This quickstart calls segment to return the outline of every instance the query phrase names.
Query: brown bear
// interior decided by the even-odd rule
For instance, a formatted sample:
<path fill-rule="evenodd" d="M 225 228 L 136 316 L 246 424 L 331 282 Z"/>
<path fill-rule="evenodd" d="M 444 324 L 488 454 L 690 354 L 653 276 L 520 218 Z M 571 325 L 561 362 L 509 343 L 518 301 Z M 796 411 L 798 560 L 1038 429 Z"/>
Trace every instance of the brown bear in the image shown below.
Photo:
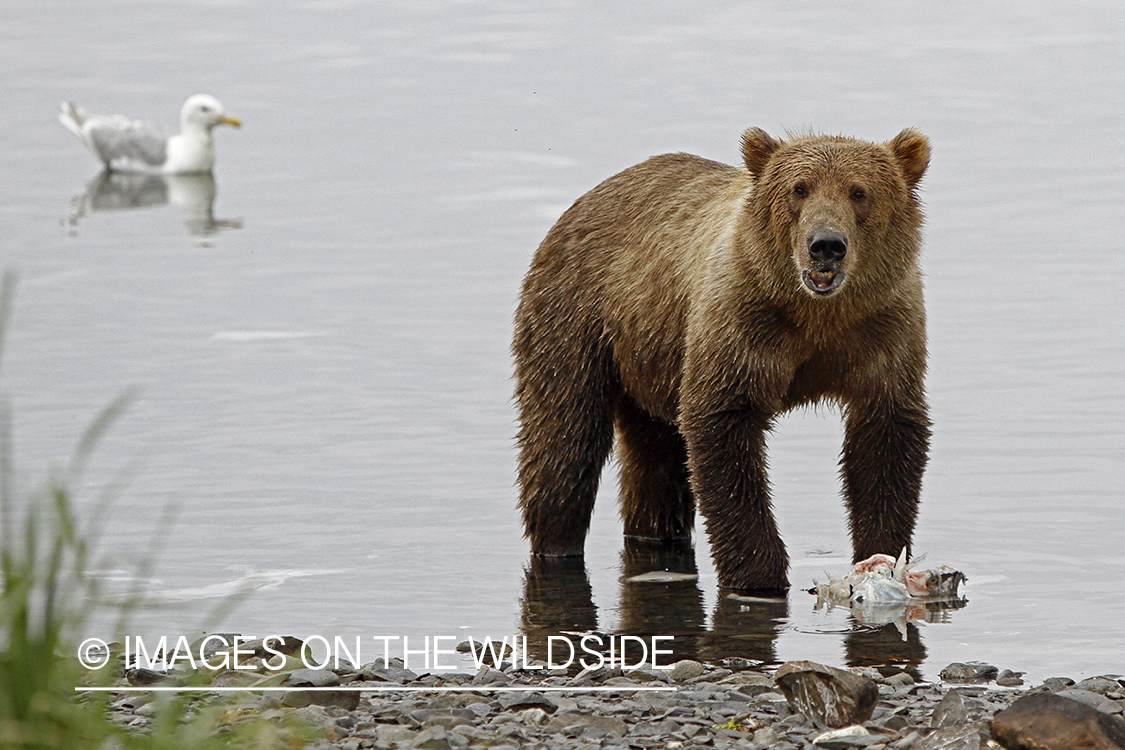
<path fill-rule="evenodd" d="M 599 184 L 564 213 L 540 245 L 522 288 L 513 344 L 517 381 L 520 505 L 534 555 L 582 556 L 600 473 L 616 437 L 625 535 L 655 540 L 690 537 L 696 503 L 703 515 L 721 587 L 747 591 L 787 589 L 787 555 L 770 508 L 765 438 L 778 414 L 819 400 L 838 404 L 846 420 L 841 472 L 856 560 L 881 552 L 896 555 L 911 543 L 931 431 L 925 394 L 926 334 L 919 256 L 922 216 L 916 189 L 929 163 L 930 145 L 923 133 L 907 128 L 885 145 L 836 136 L 794 135 L 783 142 L 754 127 L 742 136 L 743 169 L 682 153 L 654 157 Z"/>

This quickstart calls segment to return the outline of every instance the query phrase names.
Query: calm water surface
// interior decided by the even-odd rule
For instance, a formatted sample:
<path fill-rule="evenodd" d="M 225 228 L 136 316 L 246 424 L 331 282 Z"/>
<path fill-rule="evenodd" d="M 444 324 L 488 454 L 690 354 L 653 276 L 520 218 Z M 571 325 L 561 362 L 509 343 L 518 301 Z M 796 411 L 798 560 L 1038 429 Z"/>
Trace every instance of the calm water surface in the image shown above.
<path fill-rule="evenodd" d="M 471 2 L 104 2 L 21 3 L 7 9 L 0 34 L 2 266 L 19 270 L 20 284 L 0 381 L 12 409 L 20 484 L 31 489 L 66 458 L 93 414 L 130 385 L 142 390 L 86 471 L 79 499 L 90 506 L 121 471 L 128 477 L 102 533 L 108 576 L 125 580 L 149 547 L 160 553 L 150 590 L 178 606 L 142 612 L 137 629 L 174 635 L 214 626 L 253 634 L 538 636 L 559 629 L 678 634 L 679 654 L 856 663 L 911 662 L 931 678 L 949 661 L 979 659 L 1040 678 L 1125 671 L 1125 395 L 1125 339 L 1119 281 L 1124 174 L 1125 9 L 1099 2 L 1033 2 L 1010 8 L 969 3 L 737 3 Z M 568 204 L 602 179 L 654 153 L 683 150 L 734 163 L 741 131 L 755 124 L 776 135 L 804 128 L 884 140 L 913 125 L 933 138 L 934 158 L 924 184 L 934 441 L 915 550 L 967 573 L 967 606 L 907 627 L 860 628 L 843 611 L 817 612 L 801 588 L 845 568 L 850 552 L 836 474 L 841 428 L 830 408 L 786 417 L 769 445 L 776 507 L 793 562 L 789 602 L 745 605 L 719 598 L 705 540 L 696 541 L 699 579 L 667 584 L 623 584 L 624 577 L 659 567 L 692 571 L 692 560 L 623 547 L 611 479 L 603 489 L 583 566 L 544 571 L 531 563 L 516 519 L 509 338 L 518 286 L 537 243 Z M 60 100 L 173 123 L 185 96 L 202 90 L 219 96 L 245 127 L 219 130 L 215 180 L 97 182 L 97 164 L 54 119 Z M 236 611 L 208 623 L 206 613 L 243 584 L 258 588 Z"/>

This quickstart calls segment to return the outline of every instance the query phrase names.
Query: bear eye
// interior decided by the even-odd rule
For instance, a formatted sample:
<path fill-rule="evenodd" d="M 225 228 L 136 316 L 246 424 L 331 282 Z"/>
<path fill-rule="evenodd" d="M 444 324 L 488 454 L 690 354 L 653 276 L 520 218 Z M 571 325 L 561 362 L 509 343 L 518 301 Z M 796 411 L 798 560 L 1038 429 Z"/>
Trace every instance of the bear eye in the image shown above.
<path fill-rule="evenodd" d="M 866 191 L 861 187 L 854 187 L 851 191 L 850 196 L 851 200 L 858 203 L 863 201 L 866 199 L 867 195 Z"/>
<path fill-rule="evenodd" d="M 808 187 L 804 182 L 800 182 L 795 185 L 793 189 L 793 195 L 798 198 L 803 198 L 807 197 L 808 193 Z"/>

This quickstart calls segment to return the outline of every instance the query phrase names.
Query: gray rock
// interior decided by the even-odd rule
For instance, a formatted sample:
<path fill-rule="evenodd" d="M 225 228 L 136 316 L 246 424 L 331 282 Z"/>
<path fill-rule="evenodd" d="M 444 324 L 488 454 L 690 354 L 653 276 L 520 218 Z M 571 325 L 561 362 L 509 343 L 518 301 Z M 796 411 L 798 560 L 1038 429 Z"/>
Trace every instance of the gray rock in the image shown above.
<path fill-rule="evenodd" d="M 846 671 L 865 677 L 878 684 L 884 681 L 882 674 L 876 669 L 873 667 L 867 666 L 850 667 Z"/>
<path fill-rule="evenodd" d="M 461 725 L 450 731 L 450 734 L 456 734 L 463 737 L 475 739 L 486 736 L 487 734 L 486 730 L 485 730 L 473 725 Z"/>
<path fill-rule="evenodd" d="M 968 711 L 961 693 L 956 690 L 950 690 L 943 698 L 935 708 L 931 720 L 930 726 L 937 728 L 944 728 L 964 724 L 968 719 Z"/>
<path fill-rule="evenodd" d="M 293 691 L 285 693 L 282 699 L 283 705 L 293 707 L 316 705 L 323 706 L 333 706 L 349 710 L 356 709 L 360 700 L 360 693 L 353 691 L 311 691 Z M 334 687 L 340 685 L 339 675 L 327 670 L 298 669 L 293 671 L 282 683 L 284 687 Z"/>
<path fill-rule="evenodd" d="M 758 666 L 762 663 L 741 657 L 729 657 L 721 660 L 720 662 L 723 667 L 733 670 L 744 670 Z"/>
<path fill-rule="evenodd" d="M 512 679 L 506 674 L 484 664 L 471 681 L 472 685 L 502 684 L 506 685 L 511 683 Z"/>
<path fill-rule="evenodd" d="M 540 708 L 549 713 L 554 713 L 558 705 L 542 694 L 533 692 L 503 693 L 498 699 L 501 707 L 506 711 L 521 711 L 530 708 Z"/>
<path fill-rule="evenodd" d="M 980 750 L 986 746 L 989 738 L 989 726 L 985 721 L 946 727 L 931 733 L 912 746 L 914 750 Z"/>
<path fill-rule="evenodd" d="M 627 688 L 636 686 L 637 682 L 630 678 L 622 676 L 623 677 L 612 677 L 604 681 L 603 684 L 608 687 L 617 686 Z"/>
<path fill-rule="evenodd" d="M 756 730 L 752 735 L 753 741 L 756 745 L 768 747 L 772 747 L 777 744 L 779 737 L 777 731 L 771 727 L 763 727 Z"/>
<path fill-rule="evenodd" d="M 160 709 L 160 705 L 156 702 L 150 702 L 135 709 L 134 712 L 137 715 L 149 718 L 152 718 Z"/>
<path fill-rule="evenodd" d="M 340 677 L 333 672 L 327 670 L 299 669 L 292 671 L 282 684 L 283 686 L 302 687 L 332 687 L 340 685 Z"/>
<path fill-rule="evenodd" d="M 524 724 L 536 726 L 545 724 L 549 721 L 548 713 L 541 708 L 536 707 L 522 710 L 515 714 L 518 720 Z"/>
<path fill-rule="evenodd" d="M 587 667 L 577 674 L 569 684 L 576 686 L 584 686 L 601 682 L 612 677 L 619 677 L 623 675 L 623 671 L 619 668 L 614 668 L 602 666 Z"/>
<path fill-rule="evenodd" d="M 884 679 L 885 684 L 894 687 L 907 687 L 915 685 L 916 683 L 913 677 L 908 672 L 900 672 Z"/>
<path fill-rule="evenodd" d="M 381 658 L 361 667 L 357 676 L 362 680 L 397 683 L 402 684 L 411 682 L 418 679 L 418 674 L 402 666 L 401 660 L 391 659 L 389 663 L 385 663 Z"/>
<path fill-rule="evenodd" d="M 688 681 L 691 683 L 700 683 L 704 682 L 709 683 L 713 683 L 732 675 L 732 671 L 725 669 L 719 669 L 714 671 L 706 672 Z"/>
<path fill-rule="evenodd" d="M 1119 705 L 1114 701 L 1101 694 L 1088 690 L 1075 687 L 1059 691 L 1056 695 L 1074 700 L 1089 706 L 1097 710 L 1109 713 L 1119 713 L 1121 709 Z"/>
<path fill-rule="evenodd" d="M 201 637 L 191 644 L 191 653 L 196 654 L 200 654 L 200 647 L 206 642 L 202 652 L 204 659 L 211 660 L 211 657 L 220 652 L 228 650 L 235 642 L 237 638 L 241 637 L 241 633 L 213 633 Z"/>
<path fill-rule="evenodd" d="M 767 692 L 776 689 L 776 684 L 772 677 L 758 672 L 745 671 L 733 674 L 721 680 L 719 684 L 737 686 L 740 691 L 746 694 L 755 695 L 762 692 Z"/>
<path fill-rule="evenodd" d="M 1125 691 L 1125 685 L 1118 681 L 1104 676 L 1086 678 L 1074 686 L 1078 689 L 1090 691 L 1104 696 L 1110 693 L 1120 693 Z"/>
<path fill-rule="evenodd" d="M 393 745 L 399 742 L 410 742 L 416 737 L 417 733 L 405 726 L 394 724 L 378 724 L 376 727 L 376 736 L 378 741 Z"/>
<path fill-rule="evenodd" d="M 463 708 L 465 704 L 473 700 L 473 696 L 459 693 L 451 693 L 441 693 L 421 707 L 421 709 L 452 709 Z"/>
<path fill-rule="evenodd" d="M 827 750 L 849 750 L 853 748 L 864 748 L 874 745 L 884 746 L 894 735 L 882 732 L 874 732 L 859 724 L 854 724 L 818 734 L 812 741 L 815 746 Z"/>
<path fill-rule="evenodd" d="M 329 740 L 341 739 L 347 733 L 346 729 L 338 724 L 338 717 L 332 715 L 324 708 L 320 706 L 306 706 L 297 708 L 294 713 L 308 723 L 321 729 Z"/>
<path fill-rule="evenodd" d="M 162 672 L 141 668 L 134 668 L 126 671 L 125 676 L 130 685 L 137 686 L 145 686 L 154 685 L 166 682 L 168 678 L 167 674 Z"/>
<path fill-rule="evenodd" d="M 279 709 L 282 704 L 279 696 L 275 693 L 264 693 L 259 698 L 257 702 L 257 706 L 260 711 L 267 711 Z"/>
<path fill-rule="evenodd" d="M 671 681 L 666 670 L 656 670 L 648 668 L 639 668 L 641 669 L 632 670 L 626 673 L 627 678 L 639 683 L 661 682 L 666 683 Z"/>
<path fill-rule="evenodd" d="M 333 706 L 349 710 L 355 709 L 358 705 L 361 697 L 358 692 L 350 691 L 293 691 L 285 693 L 281 699 L 283 706 L 298 707 L 315 705 L 324 706 Z M 326 670 L 296 669 L 281 684 L 290 687 L 334 687 L 340 685 L 340 678 L 334 673 Z"/>
<path fill-rule="evenodd" d="M 211 685 L 217 687 L 243 687 L 254 684 L 263 679 L 262 675 L 256 672 L 250 672 L 242 670 L 227 670 L 215 676 L 211 681 Z"/>
<path fill-rule="evenodd" d="M 573 736 L 578 736 L 584 727 L 593 727 L 599 729 L 606 735 L 621 738 L 628 732 L 628 727 L 625 721 L 619 717 L 573 712 L 566 712 L 554 715 L 546 726 L 546 731 L 553 733 L 563 732 Z"/>
<path fill-rule="evenodd" d="M 416 710 L 410 713 L 410 717 L 421 724 L 429 726 L 439 724 L 448 728 L 464 724 L 471 724 L 478 718 L 475 712 L 466 708 L 428 708 Z"/>
<path fill-rule="evenodd" d="M 492 710 L 489 704 L 478 700 L 473 702 L 464 707 L 474 712 L 479 717 L 487 716 Z"/>
<path fill-rule="evenodd" d="M 1053 693 L 1058 692 L 1076 684 L 1073 679 L 1062 677 L 1052 677 L 1045 680 L 1041 687 Z"/>
<path fill-rule="evenodd" d="M 450 750 L 451 746 L 446 729 L 441 726 L 432 726 L 419 733 L 414 739 L 410 741 L 409 746 L 421 750 Z"/>
<path fill-rule="evenodd" d="M 1015 672 L 1005 669 L 997 677 L 995 681 L 998 686 L 1009 687 L 1013 687 L 1022 686 L 1025 682 L 1021 679 L 1025 672 Z"/>
<path fill-rule="evenodd" d="M 868 678 L 843 670 L 807 661 L 797 661 L 784 663 L 777 671 L 775 678 L 792 710 L 803 714 L 813 720 L 830 727 L 842 727 L 853 724 L 859 724 L 870 719 L 879 696 L 877 686 Z"/>
<path fill-rule="evenodd" d="M 470 684 L 474 678 L 474 675 L 463 673 L 448 673 L 441 675 L 447 685 L 459 686 Z"/>
<path fill-rule="evenodd" d="M 1079 747 L 1088 750 L 1125 750 L 1125 720 L 1096 710 L 1082 703 L 1050 693 L 1040 693 L 1022 697 L 1007 709 L 997 714 L 992 721 L 992 737 L 1007 748 L 1034 748 L 1038 750 L 1072 750 Z"/>
<path fill-rule="evenodd" d="M 700 662 L 692 660 L 681 660 L 672 665 L 672 668 L 668 672 L 669 679 L 676 682 L 683 682 L 699 676 L 703 674 L 705 670 L 704 666 Z"/>
<path fill-rule="evenodd" d="M 298 654 L 304 644 L 301 640 L 293 636 L 285 636 L 278 638 L 271 638 L 267 645 L 263 639 L 255 639 L 239 644 L 239 652 L 251 652 L 254 656 L 271 661 L 275 665 L 279 660 L 276 653 L 293 656 Z"/>
<path fill-rule="evenodd" d="M 448 730 L 452 730 L 464 726 L 473 726 L 473 720 L 458 716 L 438 716 L 431 719 L 424 725 L 427 727 L 442 726 Z"/>

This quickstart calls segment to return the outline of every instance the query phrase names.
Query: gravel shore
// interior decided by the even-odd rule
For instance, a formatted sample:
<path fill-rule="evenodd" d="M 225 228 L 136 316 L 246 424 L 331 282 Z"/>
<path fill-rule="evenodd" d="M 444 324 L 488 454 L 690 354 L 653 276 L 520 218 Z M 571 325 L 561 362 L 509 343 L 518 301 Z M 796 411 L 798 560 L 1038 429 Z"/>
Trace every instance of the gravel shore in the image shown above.
<path fill-rule="evenodd" d="M 1067 678 L 1052 678 L 1037 686 L 1022 685 L 1018 674 L 979 664 L 950 665 L 937 683 L 917 682 L 908 672 L 867 667 L 850 670 L 870 678 L 878 687 L 878 700 L 870 720 L 843 730 L 818 725 L 794 709 L 769 671 L 739 658 L 714 665 L 682 660 L 669 671 L 642 669 L 627 673 L 605 667 L 570 675 L 561 671 L 481 668 L 480 673 L 414 674 L 393 659 L 350 670 L 294 670 L 280 684 L 313 689 L 291 692 L 248 691 L 235 694 L 230 716 L 254 715 L 279 723 L 294 713 L 316 728 L 321 738 L 312 746 L 324 750 L 408 750 L 456 750 L 475 747 L 597 750 L 601 748 L 888 748 L 918 750 L 1000 747 L 987 737 L 988 721 L 1023 695 L 1046 692 L 1073 698 L 1119 718 L 1125 711 L 1125 682 L 1117 677 L 1094 677 L 1077 684 Z M 146 692 L 121 693 L 110 703 L 116 721 L 143 731 L 152 714 L 153 694 Z M 243 684 L 249 675 L 225 673 L 216 676 L 211 685 Z M 156 677 L 133 671 L 121 685 L 143 683 Z"/>

